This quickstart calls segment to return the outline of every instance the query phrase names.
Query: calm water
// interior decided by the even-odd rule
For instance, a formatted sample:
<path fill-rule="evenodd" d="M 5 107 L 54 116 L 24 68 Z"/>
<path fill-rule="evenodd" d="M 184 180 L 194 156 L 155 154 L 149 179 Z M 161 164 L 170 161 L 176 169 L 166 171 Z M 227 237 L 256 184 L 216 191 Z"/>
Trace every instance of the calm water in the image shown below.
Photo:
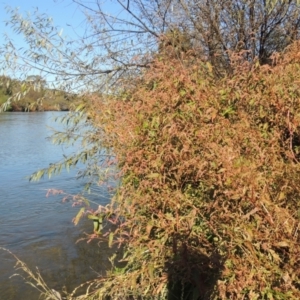
<path fill-rule="evenodd" d="M 50 126 L 55 128 L 62 127 L 53 121 L 54 117 L 61 115 L 61 112 L 45 112 L 41 113 L 0 113 L 0 247 L 8 248 L 33 270 L 38 267 L 44 279 L 52 289 L 60 290 L 65 286 L 68 291 L 84 281 L 95 277 L 99 274 L 104 273 L 109 266 L 107 259 L 109 251 L 103 243 L 99 248 L 96 243 L 76 242 L 79 238 L 83 237 L 85 232 L 92 233 L 92 224 L 87 220 L 81 222 L 75 228 L 71 221 L 79 208 L 71 208 L 71 203 L 62 203 L 62 196 L 45 197 L 47 189 L 53 188 L 61 189 L 71 194 L 77 194 L 82 188 L 85 182 L 76 180 L 76 170 L 70 173 L 66 172 L 50 180 L 44 179 L 36 183 L 29 183 L 26 177 L 35 171 L 61 159 L 63 155 L 77 151 L 76 147 L 66 149 L 61 146 L 55 146 L 45 138 L 51 134 Z M 39 294 L 19 277 L 8 278 L 18 271 L 14 270 L 15 258 L 0 249 L 0 299 L 11 300 L 33 300 L 38 299 Z M 97 194 L 91 197 L 100 204 L 106 204 L 109 197 L 105 190 L 97 189 Z"/>

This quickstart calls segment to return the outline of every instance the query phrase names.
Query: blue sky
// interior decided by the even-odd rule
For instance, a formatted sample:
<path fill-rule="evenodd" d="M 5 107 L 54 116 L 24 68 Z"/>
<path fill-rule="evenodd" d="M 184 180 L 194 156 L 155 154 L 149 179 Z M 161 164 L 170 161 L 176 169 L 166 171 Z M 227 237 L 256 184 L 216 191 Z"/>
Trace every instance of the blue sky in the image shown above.
<path fill-rule="evenodd" d="M 75 4 L 70 0 L 0 0 L 0 48 L 6 44 L 5 35 L 8 35 L 16 48 L 27 48 L 27 46 L 22 35 L 14 33 L 10 27 L 5 24 L 10 19 L 10 15 L 7 13 L 6 8 L 8 6 L 12 8 L 19 8 L 19 13 L 25 16 L 31 12 L 32 14 L 37 8 L 40 14 L 44 13 L 45 14 L 53 19 L 53 25 L 63 29 L 63 36 L 76 37 L 75 31 L 80 35 L 81 35 L 85 27 L 84 21 L 85 17 Z M 20 73 L 10 73 L 12 70 L 4 70 L 0 69 L 0 74 L 13 74 L 12 77 L 19 77 Z M 37 70 L 32 69 L 30 73 L 33 74 L 38 74 L 41 73 Z M 52 80 L 51 75 L 47 80 Z"/>
<path fill-rule="evenodd" d="M 1 1 L 0 8 L 0 43 L 3 44 L 3 36 L 6 32 L 6 34 L 13 35 L 14 39 L 18 44 L 22 44 L 22 37 L 16 35 L 11 31 L 9 27 L 5 26 L 5 22 L 9 20 L 9 16 L 6 11 L 5 7 L 9 6 L 13 8 L 19 7 L 19 12 L 24 15 L 28 12 L 33 12 L 37 7 L 40 13 L 44 13 L 48 15 L 53 18 L 53 23 L 59 27 L 63 28 L 65 34 L 70 35 L 74 34 L 72 27 L 77 31 L 81 32 L 80 31 L 83 23 L 84 17 L 78 8 L 69 0 L 8 0 L 10 1 L 4 0 Z"/>
<path fill-rule="evenodd" d="M 75 36 L 75 30 L 80 35 L 83 31 L 85 27 L 84 23 L 85 17 L 76 4 L 73 3 L 72 0 L 0 0 L 0 47 L 4 40 L 3 35 L 6 33 L 14 37 L 14 41 L 18 43 L 22 43 L 22 37 L 14 34 L 5 24 L 9 19 L 9 16 L 6 11 L 5 7 L 10 6 L 8 7 L 14 8 L 19 7 L 19 12 L 24 15 L 28 12 L 33 12 L 37 7 L 40 13 L 44 13 L 53 18 L 54 25 L 61 27 L 63 30 L 64 35 Z M 108 0 L 101 1 L 105 7 L 105 11 L 109 11 L 110 13 L 118 15 L 120 8 L 116 5 L 116 1 Z M 87 1 L 88 5 L 92 5 L 93 1 Z"/>
<path fill-rule="evenodd" d="M 109 64 L 114 62 L 109 60 L 108 50 L 101 46 L 101 39 L 99 44 L 96 36 L 90 31 L 93 26 L 87 25 L 86 17 L 82 11 L 74 1 L 70 0 L 0 0 L 0 52 L 2 56 L 0 59 L 0 75 L 4 75 L 21 80 L 30 75 L 41 75 L 48 83 L 55 84 L 65 83 L 67 81 L 56 76 L 59 72 L 55 73 L 60 67 L 69 69 L 70 74 L 77 74 L 78 61 L 81 60 L 82 64 L 94 63 L 94 57 L 99 58 L 96 62 L 97 67 L 102 70 L 106 68 L 112 68 Z M 89 52 L 90 48 L 85 47 L 86 52 L 78 52 L 79 45 L 75 43 L 66 43 L 57 51 L 47 53 L 47 59 L 36 61 L 29 56 L 30 63 L 26 63 L 26 56 L 28 52 L 32 54 L 31 49 L 37 45 L 33 41 L 40 41 L 33 36 L 27 35 L 28 45 L 21 34 L 16 34 L 6 23 L 10 21 L 10 16 L 6 9 L 8 5 L 11 9 L 18 8 L 18 13 L 28 19 L 27 14 L 35 12 L 38 8 L 39 15 L 44 14 L 53 19 L 53 24 L 55 28 L 54 32 L 60 33 L 63 28 L 62 37 L 67 41 L 76 40 L 81 41 L 81 37 L 88 37 L 85 42 L 96 45 L 94 49 L 91 45 L 92 52 Z M 116 16 L 120 18 L 130 20 L 131 18 L 116 0 L 100 0 L 103 11 L 111 16 Z M 123 39 L 118 42 L 127 44 L 129 50 L 133 45 L 135 40 L 134 32 L 132 36 L 128 35 Z M 73 58 L 72 53 L 73 48 L 76 56 L 75 60 L 70 59 L 70 64 L 68 64 L 68 57 L 61 65 L 61 57 L 66 57 L 58 52 L 62 51 Z M 81 2 L 93 8 L 97 11 L 96 0 L 82 0 Z M 112 39 L 119 39 L 119 33 L 110 35 Z M 61 41 L 54 37 L 53 41 L 56 46 Z M 101 26 L 101 22 L 94 19 L 94 24 Z M 136 41 L 137 48 L 133 50 L 137 53 L 140 41 Z M 98 18 L 96 12 L 92 17 Z M 71 81 L 73 75 L 66 79 Z M 116 26 L 120 27 L 123 25 L 117 24 Z M 112 49 L 115 46 L 112 41 Z M 117 42 L 116 47 L 121 46 Z M 60 74 L 64 74 L 65 69 Z M 34 21 L 34 18 L 28 18 Z M 79 46 L 84 46 L 83 43 Z"/>
<path fill-rule="evenodd" d="M 79 9 L 77 4 L 74 4 L 72 0 L 0 0 L 0 49 L 6 44 L 5 35 L 8 35 L 16 48 L 27 48 L 27 46 L 24 42 L 22 35 L 14 33 L 9 26 L 4 25 L 10 19 L 10 15 L 6 11 L 6 7 L 17 8 L 19 9 L 19 13 L 25 16 L 30 12 L 34 12 L 37 8 L 40 14 L 44 13 L 53 19 L 53 25 L 63 30 L 62 36 L 72 39 L 76 39 L 83 36 L 86 28 L 86 19 L 82 11 Z M 103 3 L 106 12 L 117 15 L 120 10 L 115 0 L 104 0 L 100 3 Z M 84 2 L 89 5 L 92 5 L 96 1 L 91 1 Z M 39 71 L 32 69 L 32 74 L 39 73 Z"/>

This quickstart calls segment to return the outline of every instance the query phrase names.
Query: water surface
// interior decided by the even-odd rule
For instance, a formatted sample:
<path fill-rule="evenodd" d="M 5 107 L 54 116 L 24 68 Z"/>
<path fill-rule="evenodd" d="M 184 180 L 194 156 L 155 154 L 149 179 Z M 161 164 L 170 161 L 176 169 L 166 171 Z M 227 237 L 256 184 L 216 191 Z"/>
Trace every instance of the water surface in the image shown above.
<path fill-rule="evenodd" d="M 104 244 L 99 247 L 95 243 L 89 244 L 83 242 L 75 243 L 79 238 L 83 237 L 85 232 L 91 233 L 92 225 L 88 220 L 82 221 L 78 226 L 74 227 L 72 219 L 78 210 L 77 206 L 72 208 L 71 203 L 63 203 L 61 195 L 46 197 L 47 188 L 63 189 L 66 193 L 74 194 L 79 193 L 84 185 L 84 180 L 76 180 L 76 169 L 69 173 L 65 172 L 51 179 L 44 179 L 35 183 L 30 183 L 26 177 L 38 169 L 44 168 L 51 163 L 59 161 L 63 156 L 79 150 L 75 146 L 68 148 L 51 144 L 47 138 L 51 133 L 50 127 L 60 128 L 62 126 L 54 122 L 54 117 L 64 114 L 60 112 L 18 113 L 0 113 L 0 247 L 8 248 L 33 270 L 38 267 L 42 275 L 51 288 L 60 290 L 65 286 L 69 291 L 82 282 L 103 273 L 109 266 L 107 258 L 109 251 Z M 18 277 L 8 278 L 15 273 L 14 267 L 15 261 L 13 257 L 4 251 L 0 251 L 0 299 L 13 300 L 31 300 L 38 299 L 38 293 Z M 109 198 L 105 190 L 98 188 L 92 199 L 100 204 L 106 204 Z"/>

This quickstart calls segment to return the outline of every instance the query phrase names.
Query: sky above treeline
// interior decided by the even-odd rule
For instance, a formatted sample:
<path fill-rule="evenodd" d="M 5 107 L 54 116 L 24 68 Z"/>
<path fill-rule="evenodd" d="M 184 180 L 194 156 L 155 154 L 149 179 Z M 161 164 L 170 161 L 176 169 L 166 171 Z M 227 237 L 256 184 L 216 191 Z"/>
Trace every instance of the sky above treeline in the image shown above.
<path fill-rule="evenodd" d="M 7 12 L 6 7 L 15 8 L 19 8 L 19 13 L 25 16 L 30 12 L 34 12 L 37 8 L 40 13 L 44 13 L 53 19 L 53 24 L 64 30 L 62 35 L 76 38 L 84 32 L 85 24 L 85 17 L 83 11 L 71 0 L 2 0 L 0 3 L 0 45 L 4 45 L 4 35 L 7 34 L 12 37 L 15 43 L 22 47 L 22 36 L 14 34 L 9 26 L 5 24 L 10 20 L 10 16 Z M 100 1 L 104 6 L 105 10 L 113 14 L 116 13 L 116 6 L 112 0 L 104 0 Z M 92 5 L 93 1 L 87 1 L 88 5 Z"/>
<path fill-rule="evenodd" d="M 38 14 L 44 14 L 48 17 L 51 17 L 53 21 L 53 26 L 57 28 L 57 34 L 58 32 L 67 40 L 78 40 L 84 36 L 85 36 L 87 27 L 87 19 L 84 13 L 84 8 L 80 7 L 71 0 L 0 0 L 0 47 L 1 53 L 5 53 L 5 48 L 7 44 L 7 35 L 14 46 L 15 49 L 19 49 L 23 53 L 28 47 L 22 34 L 18 34 L 12 30 L 10 22 L 11 17 L 7 10 L 18 8 L 18 13 L 27 19 L 27 14 L 33 15 L 36 10 L 38 10 Z M 120 5 L 117 5 L 117 0 L 90 0 L 85 2 L 84 2 L 87 6 L 96 8 L 95 3 L 100 3 L 104 11 L 112 15 L 116 15 L 120 14 Z M 0 67 L 0 75 L 6 75 L 21 79 L 23 73 L 17 72 L 14 73 L 9 69 L 2 70 Z M 39 69 L 32 69 L 29 75 L 41 75 Z M 53 81 L 53 76 L 48 74 L 47 81 Z M 4 57 L 0 57 L 1 60 Z"/>
<path fill-rule="evenodd" d="M 6 7 L 19 8 L 19 13 L 25 16 L 27 13 L 35 11 L 37 8 L 40 13 L 44 13 L 53 18 L 53 23 L 58 26 L 62 28 L 65 34 L 72 35 L 75 28 L 80 31 L 80 23 L 82 23 L 84 16 L 76 6 L 69 0 L 44 0 L 40 1 L 36 0 L 2 0 L 0 6 L 0 34 L 1 32 L 0 41 L 3 45 L 5 34 L 13 35 L 14 41 L 18 44 L 22 44 L 22 36 L 19 36 L 13 33 L 9 27 L 4 24 L 11 19 L 6 10 Z"/>

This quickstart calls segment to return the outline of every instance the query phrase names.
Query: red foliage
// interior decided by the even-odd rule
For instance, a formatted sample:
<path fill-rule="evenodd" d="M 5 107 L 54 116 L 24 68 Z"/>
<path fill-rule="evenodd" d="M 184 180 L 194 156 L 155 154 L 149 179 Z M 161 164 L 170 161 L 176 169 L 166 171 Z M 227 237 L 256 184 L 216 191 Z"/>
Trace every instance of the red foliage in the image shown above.
<path fill-rule="evenodd" d="M 105 146 L 115 152 L 122 177 L 122 183 L 113 201 L 117 206 L 115 213 L 125 220 L 115 234 L 120 242 L 125 242 L 126 252 L 123 259 L 127 262 L 123 273 L 114 273 L 102 283 L 104 291 L 115 299 L 121 293 L 135 297 L 142 295 L 166 295 L 165 285 L 172 291 L 171 283 L 176 283 L 183 294 L 190 292 L 201 297 L 224 299 L 300 299 L 299 281 L 300 257 L 299 241 L 300 147 L 300 105 L 299 96 L 300 60 L 299 43 L 295 43 L 281 55 L 277 57 L 275 66 L 261 66 L 257 64 L 251 67 L 237 57 L 232 57 L 233 75 L 220 79 L 215 77 L 211 65 L 195 58 L 186 57 L 180 60 L 168 57 L 161 57 L 136 81 L 133 88 L 125 90 L 121 95 L 99 98 L 93 96 L 90 115 L 99 130 L 99 137 Z"/>

